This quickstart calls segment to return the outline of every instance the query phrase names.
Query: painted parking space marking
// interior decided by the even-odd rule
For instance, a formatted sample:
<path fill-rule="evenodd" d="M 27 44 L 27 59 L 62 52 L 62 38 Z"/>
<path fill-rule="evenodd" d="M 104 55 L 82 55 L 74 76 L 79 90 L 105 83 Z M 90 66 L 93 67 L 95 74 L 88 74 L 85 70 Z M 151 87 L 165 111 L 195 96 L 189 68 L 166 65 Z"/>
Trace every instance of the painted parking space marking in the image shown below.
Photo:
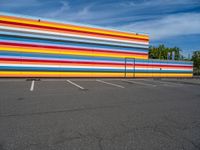
<path fill-rule="evenodd" d="M 67 80 L 67 82 L 77 87 L 82 90 L 86 89 L 85 88 L 77 84 L 76 83 L 69 80 Z"/>
<path fill-rule="evenodd" d="M 34 86 L 35 82 L 34 79 L 31 83 L 30 91 L 33 91 L 34 90 Z"/>
<path fill-rule="evenodd" d="M 108 82 L 101 80 L 97 80 L 95 81 L 99 82 L 110 85 L 115 86 L 121 88 L 126 88 L 120 85 Z"/>
<path fill-rule="evenodd" d="M 121 80 L 128 83 L 131 83 L 141 85 L 151 86 L 156 87 L 158 85 L 153 84 L 140 82 L 131 80 Z"/>

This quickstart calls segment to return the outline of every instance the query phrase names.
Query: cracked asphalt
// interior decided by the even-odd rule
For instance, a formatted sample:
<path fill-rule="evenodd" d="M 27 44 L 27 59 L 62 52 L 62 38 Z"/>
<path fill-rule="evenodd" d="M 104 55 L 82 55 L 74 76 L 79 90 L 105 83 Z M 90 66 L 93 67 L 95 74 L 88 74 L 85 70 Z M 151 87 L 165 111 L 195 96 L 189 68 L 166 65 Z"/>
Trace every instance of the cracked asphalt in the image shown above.
<path fill-rule="evenodd" d="M 34 81 L 23 79 L 0 79 L 0 150 L 97 150 L 186 150 L 200 150 L 200 80 L 196 79 L 164 79 L 160 80 L 148 79 L 57 79 L 42 79 L 39 81 Z"/>

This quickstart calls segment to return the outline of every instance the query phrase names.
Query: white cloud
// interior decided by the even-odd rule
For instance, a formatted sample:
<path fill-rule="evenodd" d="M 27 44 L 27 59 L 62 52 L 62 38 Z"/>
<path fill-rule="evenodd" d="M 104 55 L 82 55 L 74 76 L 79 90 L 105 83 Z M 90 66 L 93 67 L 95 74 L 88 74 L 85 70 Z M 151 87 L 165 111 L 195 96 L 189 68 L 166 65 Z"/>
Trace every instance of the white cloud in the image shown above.
<path fill-rule="evenodd" d="M 200 13 L 180 13 L 169 15 L 171 13 L 175 12 L 181 8 L 176 6 L 185 6 L 182 8 L 192 8 L 199 4 L 200 4 L 200 0 L 159 0 L 137 1 L 133 1 L 118 3 L 108 3 L 102 4 L 99 2 L 93 2 L 85 5 L 77 6 L 71 6 L 69 1 L 65 0 L 56 0 L 58 5 L 54 7 L 50 7 L 46 8 L 45 6 L 52 5 L 52 1 L 29 0 L 16 0 L 16 4 L 11 0 L 3 0 L 0 4 L 0 8 L 20 9 L 24 9 L 24 7 L 30 8 L 30 10 L 33 6 L 37 6 L 30 12 L 36 16 L 58 19 L 65 21 L 70 21 L 82 23 L 93 24 L 104 26 L 108 26 L 120 29 L 129 30 L 135 32 L 146 33 L 150 35 L 151 39 L 164 39 L 170 37 L 182 35 L 196 34 L 200 34 Z M 37 8 L 37 11 L 33 11 Z M 188 6 L 191 5 L 191 7 Z"/>
<path fill-rule="evenodd" d="M 169 15 L 157 20 L 144 21 L 135 23 L 130 23 L 126 25 L 120 26 L 117 27 L 126 30 L 137 32 L 140 32 L 149 34 L 151 38 L 155 40 L 158 39 L 163 39 L 175 36 L 178 36 L 192 34 L 200 34 L 200 13 L 185 13 L 181 14 Z"/>

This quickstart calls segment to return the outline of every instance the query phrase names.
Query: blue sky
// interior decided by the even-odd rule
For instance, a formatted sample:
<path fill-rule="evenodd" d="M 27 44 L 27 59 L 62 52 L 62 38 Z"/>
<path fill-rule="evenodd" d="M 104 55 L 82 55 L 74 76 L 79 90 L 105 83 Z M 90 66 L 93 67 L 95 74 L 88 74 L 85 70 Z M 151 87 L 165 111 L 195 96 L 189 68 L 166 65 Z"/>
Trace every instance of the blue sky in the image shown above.
<path fill-rule="evenodd" d="M 57 19 L 58 20 L 74 22 L 86 24 L 96 25 L 104 27 L 109 27 L 118 29 L 123 30 L 150 34 L 150 44 L 155 46 L 159 44 L 164 44 L 167 46 L 172 47 L 176 46 L 181 48 L 183 54 L 187 57 L 190 52 L 190 54 L 195 50 L 200 50 L 200 0 L 131 0 L 101 0 L 97 1 L 93 0 L 0 0 L 0 11 L 5 12 L 49 18 Z"/>

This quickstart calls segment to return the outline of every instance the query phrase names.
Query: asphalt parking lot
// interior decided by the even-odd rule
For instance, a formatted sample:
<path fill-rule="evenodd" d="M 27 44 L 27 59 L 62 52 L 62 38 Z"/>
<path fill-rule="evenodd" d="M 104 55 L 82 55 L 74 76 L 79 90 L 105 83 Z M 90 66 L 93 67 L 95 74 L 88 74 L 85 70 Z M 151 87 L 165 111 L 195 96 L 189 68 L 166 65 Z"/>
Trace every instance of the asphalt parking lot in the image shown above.
<path fill-rule="evenodd" d="M 176 150 L 200 150 L 200 80 L 196 79 L 95 79 L 42 79 L 39 81 L 34 81 L 23 79 L 0 79 L 0 150 L 97 150 Z"/>

